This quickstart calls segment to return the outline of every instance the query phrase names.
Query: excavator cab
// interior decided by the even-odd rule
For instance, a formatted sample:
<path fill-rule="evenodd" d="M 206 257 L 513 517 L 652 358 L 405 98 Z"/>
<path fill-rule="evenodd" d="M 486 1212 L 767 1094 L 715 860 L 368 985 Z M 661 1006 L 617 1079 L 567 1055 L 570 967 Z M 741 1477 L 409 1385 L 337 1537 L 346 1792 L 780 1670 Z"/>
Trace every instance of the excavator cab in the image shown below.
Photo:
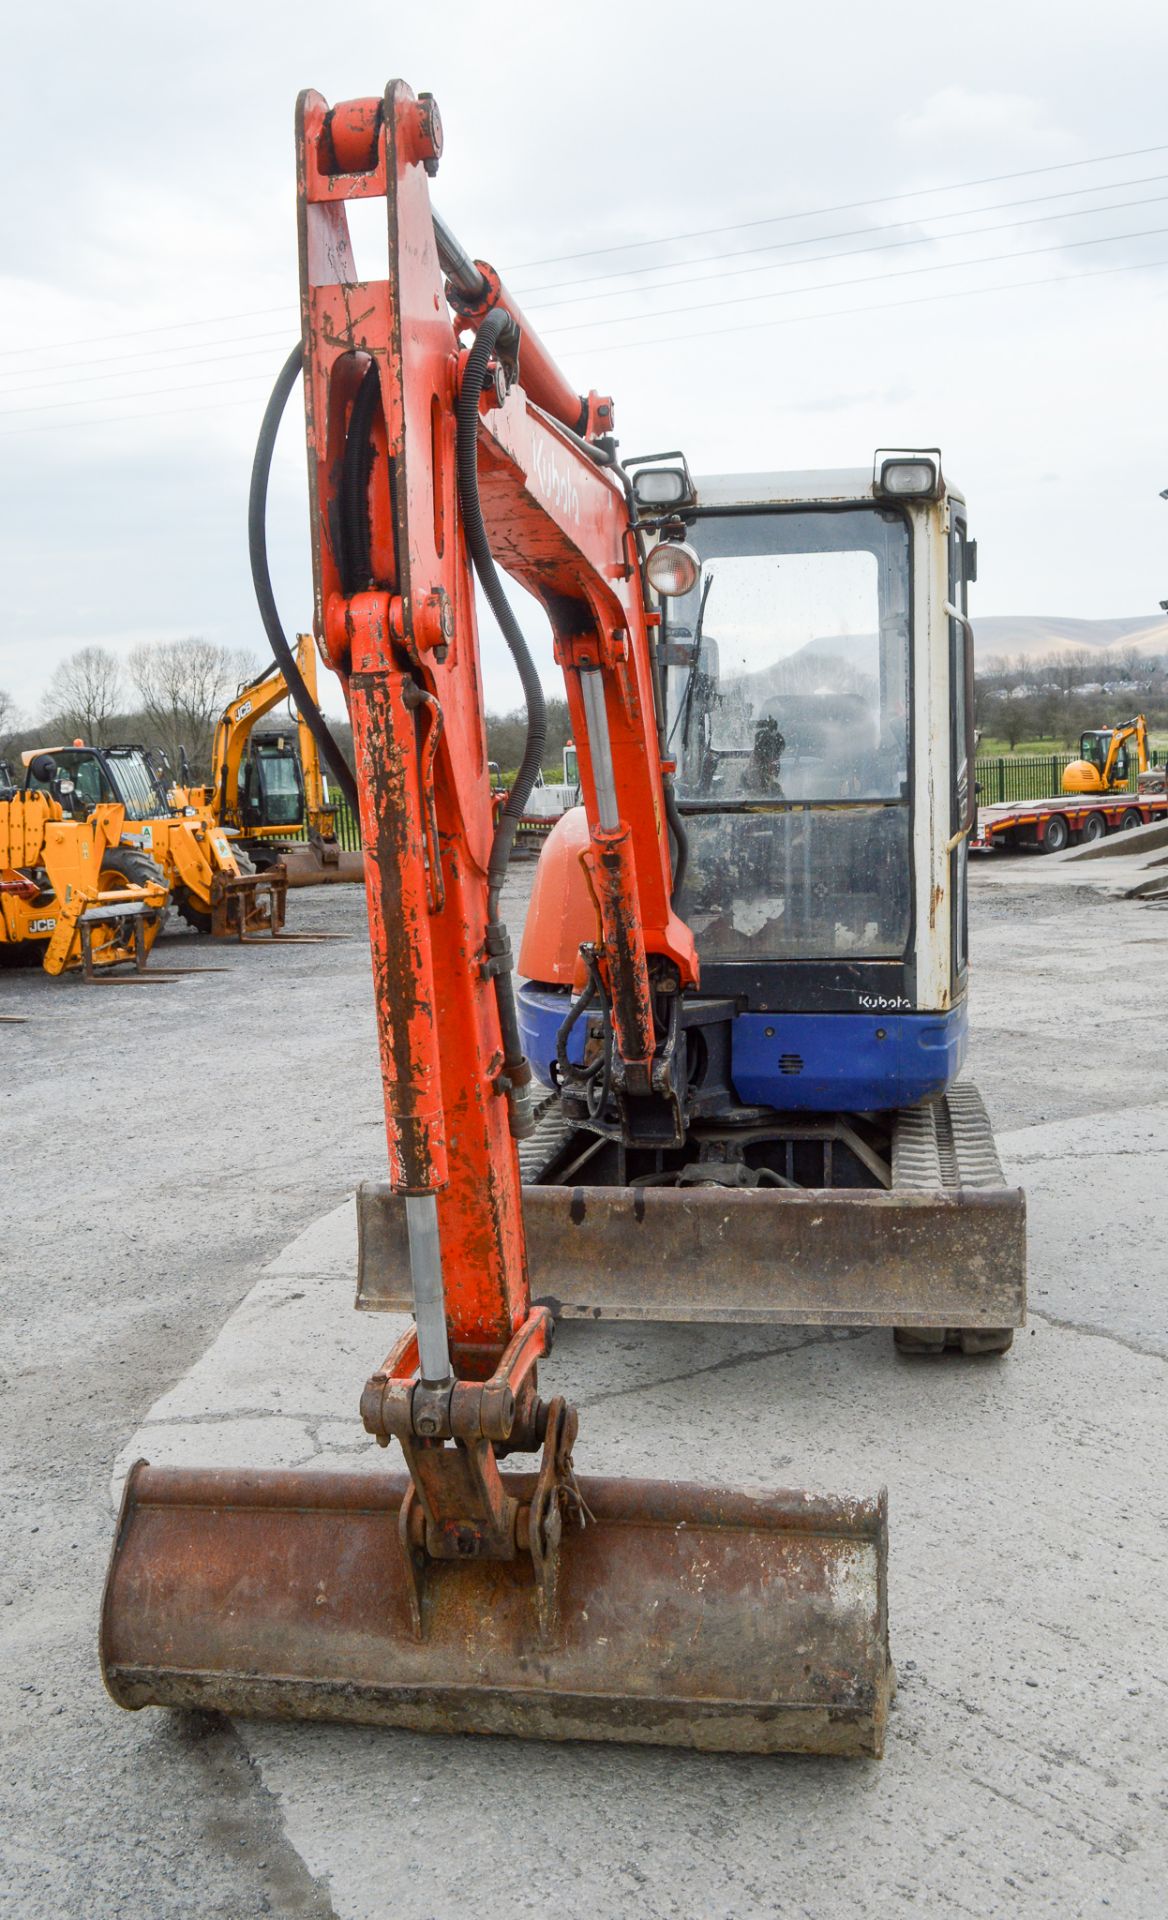
<path fill-rule="evenodd" d="M 660 1176 L 697 1154 L 691 1123 L 732 1123 L 752 1111 L 752 1163 L 786 1173 L 786 1131 L 776 1128 L 772 1155 L 762 1152 L 767 1113 L 888 1113 L 943 1094 L 962 1066 L 967 1044 L 965 842 L 971 806 L 964 502 L 932 463 L 919 494 L 893 493 L 873 470 L 697 480 L 676 516 L 700 565 L 688 594 L 662 599 L 659 656 L 663 664 L 666 752 L 675 764 L 673 832 L 681 875 L 673 903 L 696 935 L 702 989 L 684 999 L 686 1139 L 670 1161 L 637 1169 Z M 555 830 L 543 854 L 521 952 L 521 1016 L 527 1053 L 545 1087 L 561 1090 L 585 1127 L 599 1123 L 568 1090 L 569 1072 L 595 1053 L 601 1018 L 595 1006 L 571 1022 L 579 972 L 576 956 L 594 915 L 587 894 L 575 884 L 580 816 Z M 552 904 L 570 892 L 570 910 Z"/>
<path fill-rule="evenodd" d="M 295 738 L 286 732 L 252 733 L 240 773 L 240 822 L 245 833 L 260 828 L 298 829 L 305 817 L 306 805 L 305 781 Z"/>

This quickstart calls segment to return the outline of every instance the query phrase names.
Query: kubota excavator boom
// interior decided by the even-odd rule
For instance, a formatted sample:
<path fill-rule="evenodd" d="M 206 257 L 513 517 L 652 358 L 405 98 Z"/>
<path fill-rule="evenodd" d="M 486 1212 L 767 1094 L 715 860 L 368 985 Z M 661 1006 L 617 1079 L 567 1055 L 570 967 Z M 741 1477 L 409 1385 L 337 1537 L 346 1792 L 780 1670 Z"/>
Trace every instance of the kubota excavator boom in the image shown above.
<path fill-rule="evenodd" d="M 543 748 L 539 680 L 496 573 L 492 554 L 546 607 L 566 685 L 588 819 L 585 861 L 598 915 L 586 968 L 611 1014 L 611 1046 L 598 1071 L 641 1138 L 675 1138 L 682 1082 L 677 1000 L 699 980 L 693 936 L 672 909 L 669 772 L 655 680 L 649 581 L 692 583 L 692 558 L 677 544 L 649 570 L 612 435 L 612 402 L 574 393 L 489 267 L 470 260 L 433 217 L 428 186 L 443 144 L 435 102 L 395 81 L 384 96 L 332 108 L 316 93 L 301 96 L 298 120 L 302 341 L 273 394 L 253 484 L 253 545 L 278 412 L 304 364 L 318 637 L 346 692 L 354 733 L 391 1181 L 405 1201 L 415 1320 L 364 1389 L 362 1419 L 380 1442 L 400 1441 L 409 1476 L 134 1469 L 127 1486 L 106 1594 L 102 1641 L 105 1678 L 116 1700 L 559 1737 L 642 1740 L 720 1749 L 879 1753 L 889 1696 L 883 1501 L 715 1490 L 674 1483 L 575 1479 L 575 1410 L 537 1391 L 537 1367 L 551 1348 L 552 1315 L 529 1298 L 517 1143 L 528 1127 L 530 1071 L 521 1051 L 500 897 L 507 853 Z M 532 717 L 526 754 L 498 826 L 492 813 L 471 564 L 515 654 Z M 344 208 L 354 198 L 386 201 L 388 265 L 383 279 L 358 280 Z M 513 1452 L 537 1455 L 535 1473 L 501 1473 L 499 1462 Z M 275 616 L 261 551 L 258 586 L 270 633 Z"/>

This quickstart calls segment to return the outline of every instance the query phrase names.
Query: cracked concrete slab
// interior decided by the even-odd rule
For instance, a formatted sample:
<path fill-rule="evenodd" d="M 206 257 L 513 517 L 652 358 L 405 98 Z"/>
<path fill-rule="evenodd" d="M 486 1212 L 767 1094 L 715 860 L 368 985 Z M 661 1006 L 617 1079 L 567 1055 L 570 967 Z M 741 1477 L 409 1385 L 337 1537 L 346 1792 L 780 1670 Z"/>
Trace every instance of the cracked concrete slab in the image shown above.
<path fill-rule="evenodd" d="M 1167 1104 L 1128 1107 L 1112 1113 L 1046 1123 L 1000 1135 L 999 1146 L 1006 1175 L 1027 1190 L 1029 1242 L 1035 1250 L 1029 1290 L 1031 1306 L 1064 1323 L 1091 1329 L 1168 1357 L 1168 1298 L 1163 1283 L 1163 1248 L 1168 1242 L 1168 1108 Z"/>
<path fill-rule="evenodd" d="M 1168 1710 L 1161 1660 L 1168 1405 L 1162 1361 L 1037 1319 L 1005 1361 L 904 1362 L 886 1334 L 565 1323 L 545 1376 L 581 1406 L 580 1470 L 744 1483 L 890 1490 L 892 1640 L 902 1679 L 883 1764 L 735 1759 L 239 1722 L 237 1731 L 281 1808 L 289 1837 L 342 1920 L 382 1920 L 385 1862 L 392 1859 L 395 1918 L 429 1920 L 455 1914 L 488 1859 L 493 1905 L 556 1905 L 567 1916 L 899 1913 L 912 1902 L 924 1910 L 1068 1916 L 1110 1905 L 1129 1916 L 1160 1915 L 1168 1856 L 1165 1784 L 1148 1771 Z M 340 1208 L 278 1257 L 181 1385 L 157 1403 L 123 1456 L 201 1464 L 382 1464 L 355 1416 L 360 1387 L 404 1323 L 398 1315 L 356 1315 L 336 1280 L 304 1280 L 304 1246 L 328 1269 L 349 1228 Z M 1057 1130 L 1037 1127 L 1007 1136 L 1012 1159 L 1032 1170 L 1057 1162 Z M 537 1813 L 514 1825 L 516 1776 Z M 1158 1138 L 1164 1115 L 1150 1109 L 1138 1138 Z M 301 1417 L 293 1421 L 272 1405 L 272 1380 Z"/>

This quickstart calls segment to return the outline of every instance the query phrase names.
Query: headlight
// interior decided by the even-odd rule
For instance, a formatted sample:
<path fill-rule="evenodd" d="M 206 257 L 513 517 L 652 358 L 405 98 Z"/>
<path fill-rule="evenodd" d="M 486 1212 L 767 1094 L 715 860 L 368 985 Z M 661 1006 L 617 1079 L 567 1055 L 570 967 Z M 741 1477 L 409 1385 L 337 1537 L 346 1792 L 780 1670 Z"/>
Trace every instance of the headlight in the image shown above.
<path fill-rule="evenodd" d="M 880 465 L 876 485 L 877 491 L 888 496 L 908 499 L 939 498 L 941 488 L 939 460 L 915 454 L 885 458 Z"/>
<path fill-rule="evenodd" d="M 685 473 L 677 468 L 651 468 L 637 472 L 633 479 L 634 494 L 639 504 L 646 506 L 675 506 L 686 500 L 689 494 L 689 487 Z"/>
<path fill-rule="evenodd" d="M 701 570 L 700 558 L 693 548 L 684 542 L 663 541 L 651 550 L 645 564 L 646 577 L 655 591 L 666 598 L 688 594 L 698 582 Z"/>

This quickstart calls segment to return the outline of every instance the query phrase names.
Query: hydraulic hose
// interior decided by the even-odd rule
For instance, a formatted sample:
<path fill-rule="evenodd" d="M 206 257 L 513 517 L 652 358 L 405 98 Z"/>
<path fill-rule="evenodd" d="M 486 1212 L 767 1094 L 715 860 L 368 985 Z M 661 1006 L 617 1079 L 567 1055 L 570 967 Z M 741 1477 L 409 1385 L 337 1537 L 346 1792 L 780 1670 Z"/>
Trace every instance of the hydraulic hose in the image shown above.
<path fill-rule="evenodd" d="M 248 536 L 253 584 L 262 623 L 270 645 L 295 705 L 308 726 L 355 819 L 360 817 L 357 784 L 340 748 L 302 676 L 280 622 L 268 566 L 266 532 L 267 491 L 274 448 L 284 408 L 302 367 L 302 349 L 299 342 L 280 371 L 262 420 L 252 468 L 248 514 Z"/>
<path fill-rule="evenodd" d="M 514 324 L 502 309 L 493 309 L 482 322 L 468 357 L 457 405 L 457 460 L 460 504 L 467 543 L 477 577 L 514 660 L 521 681 L 528 718 L 525 746 L 518 773 L 496 827 L 488 868 L 489 916 L 493 922 L 498 916 L 498 902 L 519 821 L 543 761 L 547 737 L 546 708 L 542 686 L 519 623 L 503 589 L 490 548 L 479 497 L 477 453 L 479 406 L 487 364 L 502 335 Z"/>
<path fill-rule="evenodd" d="M 371 432 L 380 398 L 380 385 L 376 364 L 371 362 L 362 380 L 352 407 L 343 453 L 339 497 L 340 514 L 338 557 L 343 592 L 347 597 L 370 587 L 370 534 L 368 504 L 368 491 L 373 455 Z"/>
<path fill-rule="evenodd" d="M 514 325 L 507 314 L 497 308 L 483 319 L 467 359 L 456 408 L 458 485 L 463 528 L 475 573 L 507 643 L 519 673 L 527 711 L 527 733 L 519 770 L 496 827 L 489 856 L 486 943 L 489 965 L 494 982 L 508 1087 L 511 1134 L 520 1139 L 530 1133 L 534 1125 L 530 1066 L 523 1053 L 516 1006 L 509 935 L 500 915 L 501 892 L 519 821 L 543 761 L 547 732 L 545 699 L 539 677 L 521 629 L 503 589 L 490 549 L 478 489 L 478 437 L 479 403 L 488 361 L 504 333 Z"/>

